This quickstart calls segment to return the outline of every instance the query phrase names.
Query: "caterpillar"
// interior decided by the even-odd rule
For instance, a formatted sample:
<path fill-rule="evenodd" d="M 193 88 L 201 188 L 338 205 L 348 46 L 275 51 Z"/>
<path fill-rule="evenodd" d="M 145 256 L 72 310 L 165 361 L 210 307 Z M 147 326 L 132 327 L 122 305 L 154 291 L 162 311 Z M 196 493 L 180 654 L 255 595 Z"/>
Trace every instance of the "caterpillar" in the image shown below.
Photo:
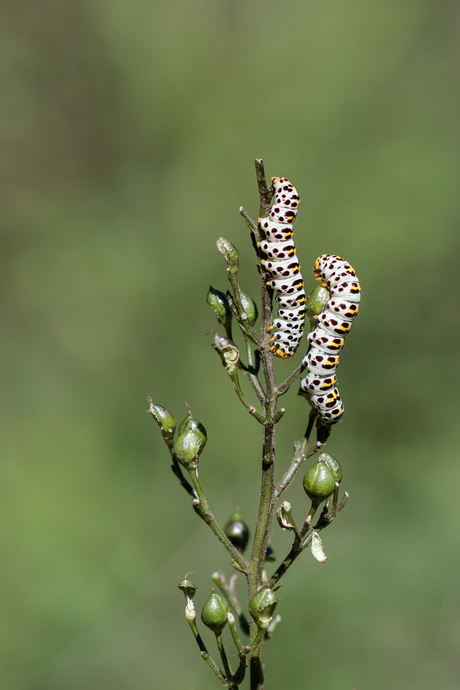
<path fill-rule="evenodd" d="M 355 271 L 350 264 L 339 256 L 323 254 L 315 261 L 313 278 L 322 281 L 322 285 L 328 289 L 330 296 L 323 311 L 315 317 L 317 327 L 307 336 L 311 347 L 301 363 L 309 369 L 306 377 L 302 379 L 300 385 L 302 390 L 310 394 L 311 403 L 317 409 L 321 421 L 326 425 L 335 423 L 343 416 L 344 408 L 337 386 L 336 369 L 339 363 L 339 354 L 344 344 L 344 337 L 350 331 L 353 321 L 359 310 L 361 288 Z"/>
<path fill-rule="evenodd" d="M 284 177 L 272 177 L 271 182 L 275 192 L 275 202 L 270 209 L 269 216 L 258 220 L 259 228 L 264 238 L 258 244 L 258 248 L 267 258 L 261 258 L 261 264 L 271 275 L 271 280 L 266 283 L 277 293 L 276 300 L 279 306 L 277 316 L 270 329 L 276 329 L 270 341 L 272 344 L 270 348 L 276 357 L 287 358 L 294 354 L 302 339 L 306 309 L 305 305 L 306 299 L 303 281 L 293 239 L 293 225 L 300 201 L 296 188 Z"/>

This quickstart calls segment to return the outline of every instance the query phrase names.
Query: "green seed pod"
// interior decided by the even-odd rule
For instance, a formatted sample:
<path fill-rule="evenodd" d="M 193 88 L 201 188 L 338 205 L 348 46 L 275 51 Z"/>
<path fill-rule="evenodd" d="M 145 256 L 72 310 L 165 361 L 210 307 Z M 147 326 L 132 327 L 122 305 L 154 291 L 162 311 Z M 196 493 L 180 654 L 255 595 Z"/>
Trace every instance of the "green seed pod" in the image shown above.
<path fill-rule="evenodd" d="M 230 610 L 229 605 L 225 598 L 213 591 L 203 607 L 201 614 L 201 618 L 204 624 L 216 634 L 220 634 L 227 623 L 227 615 Z"/>
<path fill-rule="evenodd" d="M 170 449 L 173 447 L 175 429 L 176 425 L 176 420 L 170 411 L 161 405 L 155 404 L 149 398 L 149 405 L 148 412 L 150 412 L 158 424 L 160 428 L 163 438 Z"/>
<path fill-rule="evenodd" d="M 174 450 L 177 460 L 188 470 L 195 469 L 198 465 L 198 458 L 205 446 L 207 439 L 207 434 L 203 425 L 197 420 L 193 418 L 190 412 L 180 425 L 178 431 L 178 436 L 174 444 Z"/>
<path fill-rule="evenodd" d="M 178 426 L 177 431 L 178 436 L 182 435 L 184 432 L 190 428 L 194 420 L 190 411 L 190 409 L 187 415 Z"/>
<path fill-rule="evenodd" d="M 215 335 L 211 345 L 220 356 L 225 369 L 229 376 L 235 376 L 239 366 L 239 351 L 235 344 L 230 339 L 218 335 L 215 331 Z"/>
<path fill-rule="evenodd" d="M 308 295 L 306 303 L 306 311 L 313 328 L 317 326 L 314 317 L 319 315 L 326 305 L 330 297 L 329 291 L 321 285 L 319 285 Z"/>
<path fill-rule="evenodd" d="M 210 286 L 207 295 L 206 301 L 215 311 L 219 324 L 225 327 L 227 333 L 228 333 L 232 317 L 232 313 L 230 309 L 226 295 Z"/>
<path fill-rule="evenodd" d="M 322 462 L 326 464 L 331 471 L 334 477 L 336 483 L 340 484 L 342 477 L 342 471 L 340 465 L 337 460 L 328 454 L 323 451 L 319 457 L 318 462 Z"/>
<path fill-rule="evenodd" d="M 240 294 L 241 302 L 246 313 L 248 317 L 250 325 L 254 325 L 256 321 L 258 316 L 258 312 L 257 307 L 253 299 L 248 295 L 244 293 L 240 290 Z"/>
<path fill-rule="evenodd" d="M 186 431 L 191 430 L 195 431 L 201 435 L 205 444 L 207 439 L 207 433 L 203 425 L 197 420 L 193 417 L 190 411 L 189 412 L 179 425 L 177 432 L 178 436 L 182 435 Z"/>
<path fill-rule="evenodd" d="M 178 461 L 187 469 L 195 469 L 198 465 L 198 460 L 199 456 L 202 451 L 205 444 L 200 434 L 192 430 L 188 430 L 178 437 L 174 445 L 174 451 Z"/>
<path fill-rule="evenodd" d="M 185 577 L 183 581 L 178 585 L 179 589 L 184 592 L 186 599 L 193 599 L 198 588 Z"/>
<path fill-rule="evenodd" d="M 333 473 L 325 463 L 318 462 L 311 467 L 304 476 L 303 485 L 305 491 L 312 502 L 313 506 L 317 507 L 320 503 L 328 498 L 333 492 L 335 488 L 335 483 Z"/>
<path fill-rule="evenodd" d="M 239 255 L 238 251 L 234 245 L 226 239 L 221 237 L 217 242 L 217 247 L 219 251 L 223 254 L 227 262 L 227 269 L 230 275 L 234 275 L 238 272 L 239 264 Z"/>
<path fill-rule="evenodd" d="M 227 522 L 224 528 L 224 532 L 229 540 L 240 553 L 244 552 L 248 544 L 250 533 L 247 524 L 242 519 L 238 511 L 235 511 L 234 513 Z"/>
<path fill-rule="evenodd" d="M 264 588 L 257 592 L 251 600 L 249 607 L 250 612 L 259 629 L 266 630 L 269 626 L 272 620 L 274 611 L 279 599 L 277 595 L 270 588 Z"/>

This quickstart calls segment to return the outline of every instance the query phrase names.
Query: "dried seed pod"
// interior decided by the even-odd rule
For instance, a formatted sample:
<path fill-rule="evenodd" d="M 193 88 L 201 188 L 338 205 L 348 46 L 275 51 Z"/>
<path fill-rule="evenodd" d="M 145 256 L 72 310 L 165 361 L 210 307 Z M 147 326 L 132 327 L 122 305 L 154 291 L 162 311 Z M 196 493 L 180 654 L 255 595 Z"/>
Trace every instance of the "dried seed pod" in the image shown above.
<path fill-rule="evenodd" d="M 249 605 L 249 609 L 252 617 L 260 629 L 265 630 L 268 628 L 272 620 L 274 611 L 279 599 L 277 595 L 270 588 L 263 588 L 253 596 Z"/>
<path fill-rule="evenodd" d="M 221 358 L 223 364 L 226 371 L 231 377 L 235 375 L 239 366 L 239 359 L 240 357 L 238 348 L 233 341 L 228 338 L 218 335 L 215 331 L 215 335 L 211 344 Z"/>
<path fill-rule="evenodd" d="M 296 526 L 292 515 L 290 502 L 284 501 L 278 509 L 276 513 L 277 519 L 280 526 L 283 530 L 295 530 Z"/>

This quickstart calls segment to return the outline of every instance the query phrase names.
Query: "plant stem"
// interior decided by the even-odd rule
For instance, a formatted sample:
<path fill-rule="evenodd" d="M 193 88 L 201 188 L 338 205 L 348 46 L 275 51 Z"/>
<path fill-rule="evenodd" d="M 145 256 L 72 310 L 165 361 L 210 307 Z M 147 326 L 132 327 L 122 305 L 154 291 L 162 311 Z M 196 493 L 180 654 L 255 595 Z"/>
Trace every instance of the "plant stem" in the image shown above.
<path fill-rule="evenodd" d="M 251 660 L 257 648 L 260 643 L 264 638 L 266 630 L 259 630 L 251 648 L 247 655 L 247 660 Z"/>
<path fill-rule="evenodd" d="M 255 532 L 252 552 L 247 573 L 249 602 L 262 585 L 262 575 L 268 543 L 275 499 L 275 449 L 276 429 L 274 421 L 276 414 L 277 401 L 275 371 L 272 355 L 270 351 L 270 337 L 267 330 L 272 320 L 272 294 L 267 287 L 268 273 L 261 269 L 261 362 L 265 380 L 265 394 L 264 398 L 265 416 L 262 456 L 262 467 L 261 490 L 258 517 Z M 255 622 L 251 620 L 250 629 L 251 656 L 250 663 L 250 690 L 263 690 L 265 682 L 264 659 L 264 637 L 260 632 Z M 260 217 L 266 217 L 269 211 L 272 192 L 267 188 L 262 159 L 256 159 L 255 163 L 260 199 Z"/>
<path fill-rule="evenodd" d="M 275 489 L 275 498 L 279 498 L 284 491 L 292 482 L 302 463 L 308 458 L 318 452 L 318 446 L 314 446 L 309 450 L 307 450 L 307 439 L 305 438 L 300 441 L 296 441 L 294 455 L 291 465 Z"/>
<path fill-rule="evenodd" d="M 202 651 L 201 654 L 202 658 L 207 662 L 211 669 L 222 683 L 222 684 L 226 685 L 226 683 L 225 679 L 215 663 L 207 652 Z"/>
<path fill-rule="evenodd" d="M 292 384 L 298 377 L 302 371 L 305 367 L 302 362 L 297 366 L 297 367 L 285 381 L 278 386 L 277 390 L 278 396 L 284 395 L 289 389 Z"/>
<path fill-rule="evenodd" d="M 238 636 L 235 623 L 235 618 L 230 612 L 227 616 L 228 621 L 231 634 L 234 642 L 239 654 L 240 658 L 245 654 L 243 646 Z"/>
<path fill-rule="evenodd" d="M 229 681 L 233 675 L 233 673 L 230 667 L 223 642 L 222 633 L 218 634 L 216 632 L 216 639 L 217 645 L 221 659 L 224 667 L 225 675 Z"/>
<path fill-rule="evenodd" d="M 305 438 L 300 442 L 296 441 L 294 448 L 294 456 L 291 465 L 277 486 L 275 492 L 276 499 L 277 499 L 292 482 L 297 471 L 301 464 L 306 458 L 307 442 Z"/>
<path fill-rule="evenodd" d="M 236 373 L 231 377 L 232 383 L 237 394 L 244 407 L 249 411 L 251 415 L 255 417 L 259 423 L 264 424 L 265 420 L 262 414 L 259 413 L 254 406 L 249 404 L 244 396 L 240 385 L 238 376 L 238 372 L 234 372 Z"/>
<path fill-rule="evenodd" d="M 244 207 L 241 206 L 239 210 L 240 213 L 251 231 L 255 233 L 257 230 L 257 224 L 249 215 L 244 208 Z"/>
<path fill-rule="evenodd" d="M 223 531 L 218 524 L 213 514 L 210 509 L 202 489 L 198 476 L 197 470 L 191 469 L 190 474 L 196 493 L 197 497 L 194 502 L 195 509 L 216 535 L 219 540 L 231 555 L 235 563 L 241 571 L 246 572 L 248 567 L 248 563 L 238 551 L 231 543 Z"/>
<path fill-rule="evenodd" d="M 265 398 L 265 394 L 257 376 L 260 360 L 257 358 L 257 366 L 255 361 L 257 356 L 260 356 L 258 349 L 254 355 L 247 335 L 243 334 L 245 342 L 248 361 L 248 368 L 242 372 L 247 376 L 251 383 L 260 403 L 264 404 Z"/>
<path fill-rule="evenodd" d="M 272 423 L 266 423 L 264 427 L 264 438 L 262 464 L 261 492 L 259 510 L 252 551 L 248 572 L 248 597 L 250 601 L 262 585 L 262 573 L 264 565 L 274 507 L 274 479 L 275 465 L 274 460 L 275 432 L 276 426 Z M 251 683 L 251 690 L 261 690 L 264 686 L 264 641 L 262 637 L 258 646 L 253 653 L 250 663 Z M 254 644 L 259 632 L 255 622 L 251 620 L 250 631 L 250 645 Z"/>
<path fill-rule="evenodd" d="M 221 683 L 225 685 L 226 681 L 223 675 L 212 658 L 207 651 L 206 647 L 198 631 L 195 618 L 187 618 L 189 624 L 196 641 L 200 650 L 202 657 L 221 682 Z"/>
<path fill-rule="evenodd" d="M 264 217 L 268 216 L 271 201 L 273 194 L 273 190 L 267 187 L 263 161 L 264 160 L 256 158 L 255 161 L 256 174 L 257 178 L 260 201 L 260 217 Z"/>
<path fill-rule="evenodd" d="M 296 537 L 289 553 L 269 580 L 267 586 L 272 588 L 277 583 L 294 561 L 300 554 L 303 550 L 307 544 L 303 545 L 300 541 L 297 536 Z"/>

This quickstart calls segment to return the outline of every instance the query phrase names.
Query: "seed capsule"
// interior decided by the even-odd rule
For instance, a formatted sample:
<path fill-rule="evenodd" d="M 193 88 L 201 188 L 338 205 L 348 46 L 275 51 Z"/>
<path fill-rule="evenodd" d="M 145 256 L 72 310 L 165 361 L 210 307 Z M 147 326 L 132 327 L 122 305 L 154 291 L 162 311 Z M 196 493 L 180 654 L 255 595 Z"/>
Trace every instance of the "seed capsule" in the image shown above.
<path fill-rule="evenodd" d="M 238 511 L 235 512 L 228 521 L 225 526 L 224 531 L 229 540 L 241 554 L 244 552 L 248 543 L 250 534 L 248 526 L 242 519 Z"/>
<path fill-rule="evenodd" d="M 220 634 L 227 623 L 227 615 L 230 610 L 228 602 L 220 595 L 213 591 L 203 607 L 201 614 L 201 618 L 204 624 L 216 634 Z"/>
<path fill-rule="evenodd" d="M 328 498 L 333 492 L 335 488 L 335 480 L 332 472 L 326 464 L 321 462 L 317 462 L 306 473 L 303 480 L 303 486 L 305 491 L 312 502 L 313 506 L 317 507 L 320 503 Z"/>
<path fill-rule="evenodd" d="M 272 620 L 274 611 L 279 599 L 277 595 L 270 588 L 264 588 L 256 593 L 249 604 L 249 609 L 251 614 L 259 629 L 266 630 L 269 626 Z"/>
<path fill-rule="evenodd" d="M 204 426 L 189 413 L 179 426 L 178 433 L 179 434 L 174 444 L 174 452 L 177 459 L 187 470 L 195 469 L 198 465 L 198 459 L 207 441 L 207 434 Z"/>
<path fill-rule="evenodd" d="M 184 592 L 186 599 L 193 599 L 197 590 L 197 587 L 186 578 L 184 578 L 184 580 L 178 585 L 179 589 Z"/>
<path fill-rule="evenodd" d="M 331 471 L 334 477 L 335 482 L 340 483 L 342 479 L 342 471 L 340 465 L 337 460 L 330 455 L 324 452 L 323 451 L 319 457 L 318 462 L 322 462 L 326 464 Z"/>
<path fill-rule="evenodd" d="M 250 325 L 254 325 L 256 321 L 258 316 L 258 312 L 257 307 L 253 299 L 248 295 L 244 293 L 240 290 L 240 294 L 241 302 L 246 313 L 248 317 Z"/>
<path fill-rule="evenodd" d="M 163 438 L 170 449 L 173 447 L 173 443 L 176 424 L 176 420 L 170 411 L 166 408 L 160 405 L 152 403 L 151 399 L 149 399 L 149 407 L 147 411 L 150 412 L 158 424 L 160 428 Z"/>
<path fill-rule="evenodd" d="M 229 376 L 234 376 L 238 370 L 239 364 L 239 350 L 232 340 L 223 336 L 218 335 L 216 332 L 211 345 L 220 356 L 225 369 Z"/>
<path fill-rule="evenodd" d="M 210 286 L 206 299 L 207 303 L 213 308 L 216 313 L 217 319 L 220 324 L 225 327 L 227 333 L 230 326 L 232 315 L 226 295 L 218 290 Z"/>
<path fill-rule="evenodd" d="M 227 262 L 227 269 L 230 275 L 234 275 L 238 272 L 239 264 L 239 255 L 238 251 L 234 245 L 226 239 L 221 237 L 217 242 L 217 247 L 219 251 L 223 254 Z"/>
<path fill-rule="evenodd" d="M 278 509 L 276 513 L 277 519 L 280 526 L 283 530 L 295 530 L 296 526 L 292 514 L 291 509 L 291 505 L 288 501 L 284 501 Z"/>

